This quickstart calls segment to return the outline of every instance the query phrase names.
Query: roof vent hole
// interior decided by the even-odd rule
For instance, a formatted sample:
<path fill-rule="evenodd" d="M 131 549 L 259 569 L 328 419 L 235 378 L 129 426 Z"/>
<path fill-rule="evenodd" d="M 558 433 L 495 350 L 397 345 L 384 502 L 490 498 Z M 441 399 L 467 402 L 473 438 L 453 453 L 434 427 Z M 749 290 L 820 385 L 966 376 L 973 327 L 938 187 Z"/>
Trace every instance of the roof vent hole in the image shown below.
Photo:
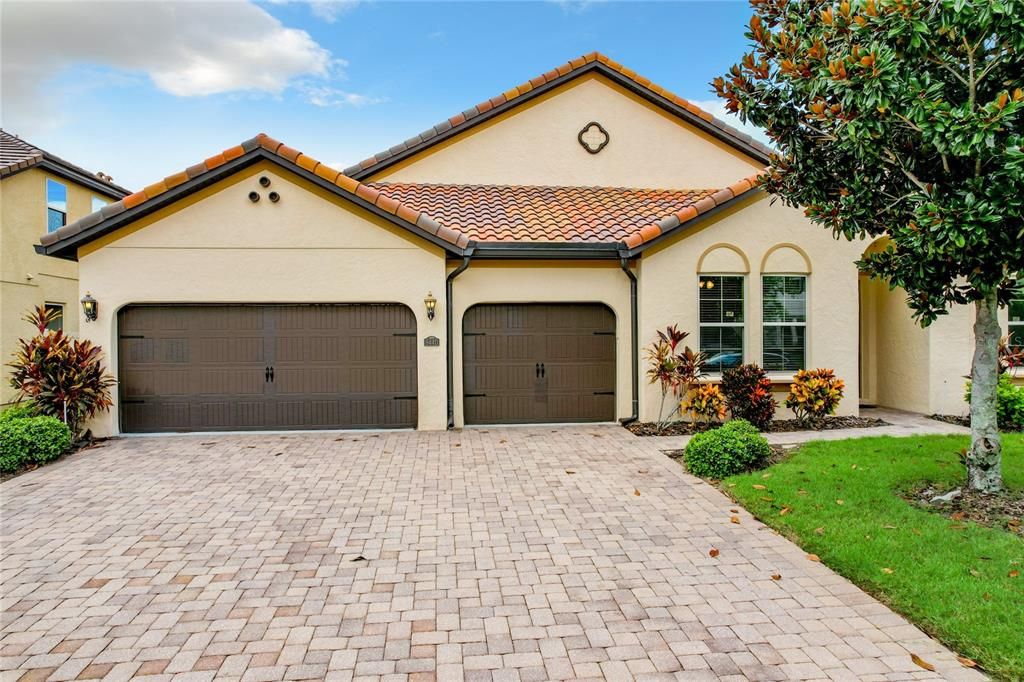
<path fill-rule="evenodd" d="M 271 191 L 268 195 L 269 200 L 273 203 L 277 203 L 280 199 L 280 194 L 275 191 Z"/>
<path fill-rule="evenodd" d="M 253 203 L 257 203 L 260 199 L 260 194 L 255 191 L 251 191 L 248 195 L 249 200 Z"/>
<path fill-rule="evenodd" d="M 271 182 L 270 178 L 267 176 L 261 176 L 259 179 L 259 184 L 265 188 L 270 186 Z"/>

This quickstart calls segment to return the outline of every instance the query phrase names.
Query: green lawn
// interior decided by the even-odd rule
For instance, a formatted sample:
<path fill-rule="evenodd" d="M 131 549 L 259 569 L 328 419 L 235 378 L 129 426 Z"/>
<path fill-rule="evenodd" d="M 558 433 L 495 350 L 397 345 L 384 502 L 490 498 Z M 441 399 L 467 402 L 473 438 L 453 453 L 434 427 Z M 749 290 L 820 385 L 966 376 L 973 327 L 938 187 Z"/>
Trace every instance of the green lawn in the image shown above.
<path fill-rule="evenodd" d="M 989 673 L 1006 679 L 1024 680 L 1024 540 L 1004 529 L 988 528 L 915 508 L 896 494 L 926 481 L 952 486 L 965 478 L 958 454 L 968 443 L 967 438 L 937 436 L 905 438 L 881 437 L 807 444 L 789 459 L 766 470 L 729 478 L 722 485 L 754 515 L 884 602 L 959 653 L 977 661 Z M 1024 489 L 1024 435 L 1005 435 L 1004 440 L 1004 477 L 1009 488 Z"/>

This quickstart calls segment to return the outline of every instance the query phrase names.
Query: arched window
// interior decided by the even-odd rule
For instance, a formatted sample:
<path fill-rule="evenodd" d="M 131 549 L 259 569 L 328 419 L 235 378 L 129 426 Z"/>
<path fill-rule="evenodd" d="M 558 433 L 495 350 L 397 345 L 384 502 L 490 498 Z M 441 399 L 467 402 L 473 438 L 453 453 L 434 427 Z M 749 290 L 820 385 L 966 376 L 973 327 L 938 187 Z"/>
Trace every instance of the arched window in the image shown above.
<path fill-rule="evenodd" d="M 698 261 L 699 348 L 707 357 L 706 370 L 716 374 L 743 363 L 745 356 L 745 326 L 746 276 L 749 272 L 749 264 L 743 253 L 734 246 L 722 244 L 709 248 Z"/>
<path fill-rule="evenodd" d="M 790 373 L 805 368 L 807 359 L 807 300 L 810 263 L 805 253 L 795 245 L 781 244 L 769 250 L 762 262 L 762 365 L 767 371 Z"/>

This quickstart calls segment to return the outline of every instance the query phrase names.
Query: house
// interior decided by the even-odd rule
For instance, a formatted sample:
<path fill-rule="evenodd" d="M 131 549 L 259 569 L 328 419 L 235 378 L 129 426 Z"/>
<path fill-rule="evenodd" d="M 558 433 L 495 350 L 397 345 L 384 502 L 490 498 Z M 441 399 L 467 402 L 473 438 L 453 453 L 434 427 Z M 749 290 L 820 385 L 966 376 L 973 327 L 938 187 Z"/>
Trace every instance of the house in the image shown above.
<path fill-rule="evenodd" d="M 881 245 L 840 241 L 755 187 L 771 150 L 609 58 L 593 52 L 542 74 L 341 172 L 262 133 L 41 238 L 39 253 L 79 262 L 81 291 L 97 301 L 96 320 L 82 324 L 82 335 L 105 347 L 120 383 L 116 408 L 93 425 L 96 433 L 372 427 L 442 428 L 472 424 L 602 421 L 657 418 L 660 394 L 645 378 L 642 349 L 665 326 L 678 323 L 713 360 L 714 371 L 742 359 L 763 364 L 783 391 L 797 368 L 828 366 L 847 382 L 843 414 L 858 414 L 859 400 L 928 412 L 962 412 L 962 379 L 971 357 L 969 312 L 960 310 L 925 331 L 913 325 L 900 293 L 861 279 L 853 263 L 864 251 Z"/>
<path fill-rule="evenodd" d="M 34 247 L 42 231 L 52 232 L 129 194 L 128 190 L 115 184 L 105 175 L 92 173 L 49 153 L 6 131 L 0 130 L 0 359 L 0 367 L 7 364 L 16 350 L 18 339 L 31 334 L 34 328 L 21 318 L 36 306 L 44 306 L 60 314 L 54 324 L 75 335 L 78 330 L 78 268 L 74 261 L 52 259 L 36 254 Z M 8 369 L 0 368 L 0 406 L 16 399 L 16 392 L 8 384 Z"/>

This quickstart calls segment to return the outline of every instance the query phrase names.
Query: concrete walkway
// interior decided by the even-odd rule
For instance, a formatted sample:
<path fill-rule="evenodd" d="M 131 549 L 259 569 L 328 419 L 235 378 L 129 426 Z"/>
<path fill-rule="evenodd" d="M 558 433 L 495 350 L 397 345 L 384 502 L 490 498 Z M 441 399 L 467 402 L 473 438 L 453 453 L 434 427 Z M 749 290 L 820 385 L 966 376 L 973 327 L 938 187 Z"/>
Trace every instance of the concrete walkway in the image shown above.
<path fill-rule="evenodd" d="M 969 435 L 970 430 L 964 427 L 931 419 L 921 414 L 884 408 L 861 408 L 861 416 L 881 419 L 890 425 L 880 427 L 773 433 L 765 434 L 768 441 L 774 445 L 795 445 L 818 440 L 838 440 L 878 436 L 959 435 Z M 683 449 L 690 440 L 691 436 L 655 436 L 646 438 L 662 450 L 672 450 Z"/>
<path fill-rule="evenodd" d="M 920 630 L 765 526 L 662 454 L 657 439 L 639 438 L 614 425 L 426 432 L 152 437 L 116 440 L 2 484 L 0 680 L 211 680 L 569 680 L 983 680 Z M 911 653 L 937 667 L 934 674 L 914 664 Z"/>

